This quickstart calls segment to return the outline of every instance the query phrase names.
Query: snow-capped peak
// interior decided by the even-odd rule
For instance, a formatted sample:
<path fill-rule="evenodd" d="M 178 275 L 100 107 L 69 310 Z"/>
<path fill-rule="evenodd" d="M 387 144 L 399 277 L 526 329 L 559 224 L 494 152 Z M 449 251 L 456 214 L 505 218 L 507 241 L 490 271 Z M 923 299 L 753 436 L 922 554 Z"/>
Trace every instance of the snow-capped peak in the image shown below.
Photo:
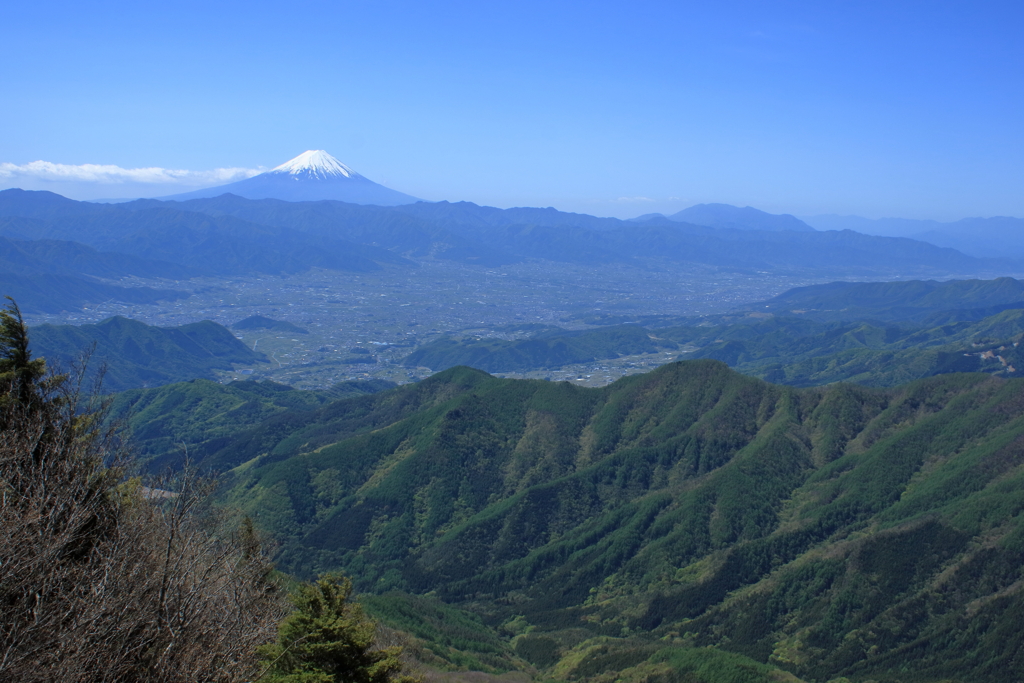
<path fill-rule="evenodd" d="M 269 173 L 287 173 L 293 175 L 304 175 L 325 178 L 333 176 L 341 176 L 349 178 L 361 177 L 359 174 L 323 150 L 309 150 L 282 164 L 272 169 Z"/>

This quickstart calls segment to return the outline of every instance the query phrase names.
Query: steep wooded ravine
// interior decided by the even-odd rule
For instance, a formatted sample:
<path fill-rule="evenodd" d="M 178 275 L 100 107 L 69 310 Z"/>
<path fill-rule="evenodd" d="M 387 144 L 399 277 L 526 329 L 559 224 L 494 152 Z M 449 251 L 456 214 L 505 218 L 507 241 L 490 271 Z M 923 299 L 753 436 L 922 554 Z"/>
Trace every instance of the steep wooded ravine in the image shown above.
<path fill-rule="evenodd" d="M 662 647 L 714 646 L 792 671 L 807 680 L 851 679 L 1002 681 L 1024 652 L 1018 626 L 1024 550 L 1024 383 L 974 374 L 949 374 L 886 390 L 840 385 L 808 389 L 781 387 L 737 374 L 718 361 L 676 363 L 596 390 L 542 381 L 503 380 L 460 367 L 395 390 L 337 402 L 311 412 L 282 414 L 243 434 L 214 458 L 222 466 L 237 466 L 228 475 L 225 499 L 243 508 L 281 540 L 281 568 L 300 574 L 332 568 L 350 572 L 364 591 L 428 593 L 477 613 L 491 626 L 515 634 L 509 646 L 549 674 L 567 680 L 608 674 L 610 656 L 624 678 L 643 677 Z"/>

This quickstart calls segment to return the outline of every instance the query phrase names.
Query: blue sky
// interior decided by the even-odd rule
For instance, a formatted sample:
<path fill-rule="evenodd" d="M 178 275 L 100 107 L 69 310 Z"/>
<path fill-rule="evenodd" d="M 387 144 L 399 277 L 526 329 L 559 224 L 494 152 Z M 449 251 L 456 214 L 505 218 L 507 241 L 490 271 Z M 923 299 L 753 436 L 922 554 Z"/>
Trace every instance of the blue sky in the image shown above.
<path fill-rule="evenodd" d="M 171 184 L 60 183 L 38 179 L 20 167 L 32 161 L 210 172 L 214 169 L 272 167 L 308 149 L 324 149 L 373 180 L 426 199 L 468 200 L 497 206 L 541 206 L 625 217 L 716 201 L 802 215 L 833 213 L 952 220 L 967 216 L 1024 215 L 1024 2 L 370 2 L 37 2 L 5 6 L 0 36 L 4 57 L 0 66 L 0 186 L 50 188 L 78 198 L 164 194 Z M 210 176 L 185 174 L 178 183 L 209 183 Z"/>

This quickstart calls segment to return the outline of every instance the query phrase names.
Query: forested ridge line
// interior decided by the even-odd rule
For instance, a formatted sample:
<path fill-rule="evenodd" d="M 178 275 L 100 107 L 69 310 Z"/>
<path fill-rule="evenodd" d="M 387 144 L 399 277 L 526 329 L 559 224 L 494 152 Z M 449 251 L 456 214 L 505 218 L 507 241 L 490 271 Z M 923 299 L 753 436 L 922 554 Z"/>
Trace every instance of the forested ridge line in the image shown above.
<path fill-rule="evenodd" d="M 351 573 L 360 589 L 382 594 L 429 594 L 474 613 L 508 636 L 515 651 L 571 678 L 582 676 L 591 646 L 638 652 L 634 640 L 722 648 L 815 681 L 844 676 L 896 680 L 896 665 L 920 668 L 922 679 L 1005 680 L 1005 668 L 1022 650 L 1014 631 L 1024 542 L 1019 516 L 1024 507 L 1024 383 L 980 374 L 947 374 L 884 390 L 841 384 L 803 389 L 777 386 L 733 372 L 719 361 L 682 361 L 595 390 L 554 382 L 497 379 L 467 368 L 455 368 L 413 385 L 274 417 L 210 456 L 226 471 L 223 499 L 246 510 L 280 541 L 279 566 L 298 573 L 335 568 Z"/>

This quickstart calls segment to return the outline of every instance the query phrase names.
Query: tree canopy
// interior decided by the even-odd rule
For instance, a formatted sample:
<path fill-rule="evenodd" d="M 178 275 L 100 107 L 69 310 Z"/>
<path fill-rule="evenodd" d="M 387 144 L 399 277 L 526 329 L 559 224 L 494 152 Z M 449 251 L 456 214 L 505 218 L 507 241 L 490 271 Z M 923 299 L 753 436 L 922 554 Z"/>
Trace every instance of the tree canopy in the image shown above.
<path fill-rule="evenodd" d="M 280 624 L 277 642 L 261 649 L 268 669 L 265 680 L 282 683 L 413 683 L 418 679 L 402 674 L 403 665 L 399 658 L 400 647 L 375 648 L 376 624 L 365 616 L 361 606 L 352 600 L 352 583 L 348 578 L 335 574 L 329 574 L 301 586 L 293 598 L 296 610 Z"/>

